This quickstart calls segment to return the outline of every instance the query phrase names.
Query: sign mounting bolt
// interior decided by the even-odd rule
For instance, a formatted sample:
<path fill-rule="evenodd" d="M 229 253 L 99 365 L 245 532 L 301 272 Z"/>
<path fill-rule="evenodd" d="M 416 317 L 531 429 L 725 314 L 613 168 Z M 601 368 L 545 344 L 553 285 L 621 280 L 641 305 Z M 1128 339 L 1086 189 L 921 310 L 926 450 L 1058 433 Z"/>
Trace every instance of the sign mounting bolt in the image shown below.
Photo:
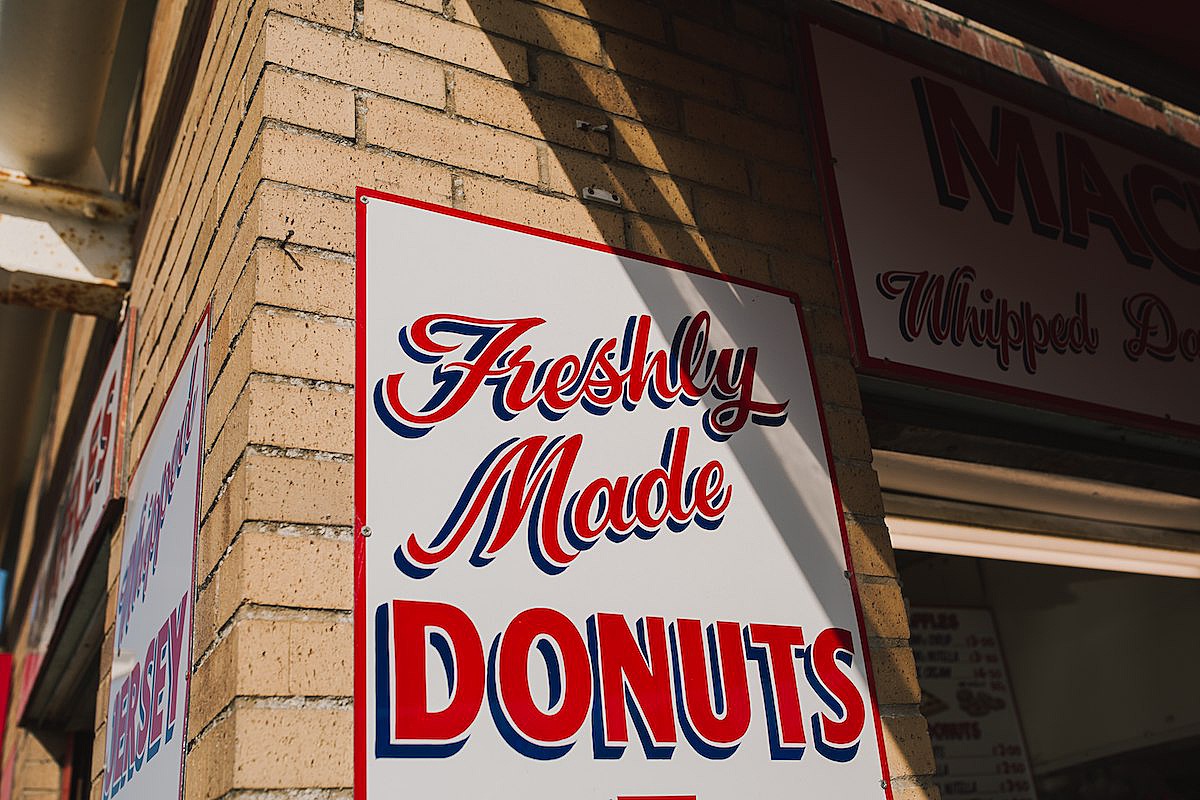
<path fill-rule="evenodd" d="M 583 191 L 583 196 L 587 199 L 595 200 L 615 205 L 621 205 L 621 200 L 616 194 L 594 187 L 585 187 Z"/>
<path fill-rule="evenodd" d="M 372 528 L 368 525 L 363 525 L 360 532 L 363 537 L 370 537 L 372 533 Z"/>

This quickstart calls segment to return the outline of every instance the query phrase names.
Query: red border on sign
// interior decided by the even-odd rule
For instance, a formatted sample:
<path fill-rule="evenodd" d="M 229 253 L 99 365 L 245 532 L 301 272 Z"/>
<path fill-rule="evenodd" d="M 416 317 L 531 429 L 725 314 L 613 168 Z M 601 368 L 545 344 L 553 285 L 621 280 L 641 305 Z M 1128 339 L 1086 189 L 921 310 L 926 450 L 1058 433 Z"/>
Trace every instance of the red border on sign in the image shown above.
<path fill-rule="evenodd" d="M 1188 423 L 1115 407 L 879 358 L 869 353 L 841 208 L 811 33 L 812 27 L 820 27 L 912 65 L 1042 116 L 1055 122 L 1159 163 L 1164 163 L 1141 149 L 1111 137 L 1085 130 L 1058 115 L 940 70 L 934 65 L 920 61 L 891 47 L 882 46 L 853 31 L 801 16 L 797 18 L 798 57 L 802 65 L 802 86 L 812 125 L 813 143 L 817 164 L 814 170 L 824 204 L 826 230 L 836 266 L 836 273 L 854 361 L 862 374 L 885 378 L 895 378 L 932 387 L 1089 419 L 1140 428 L 1164 434 L 1200 437 L 1200 424 Z M 1167 164 L 1180 173 L 1192 175 L 1190 170 Z M 980 61 L 998 71 L 1003 68 Z"/>
<path fill-rule="evenodd" d="M 356 307 L 354 499 L 354 634 L 355 640 L 354 715 L 355 737 L 354 772 L 354 800 L 367 800 L 366 790 L 368 717 L 366 683 L 366 547 L 361 533 L 366 511 L 366 424 L 367 420 L 366 355 L 366 202 L 371 199 L 382 200 L 673 269 L 782 296 L 791 301 L 796 312 L 821 432 L 835 512 L 842 541 L 846 572 L 857 623 L 872 715 L 874 719 L 882 783 L 887 800 L 893 797 L 866 629 L 834 465 L 827 424 L 800 299 L 794 292 L 633 251 L 424 201 L 359 187 L 355 191 L 356 225 Z"/>

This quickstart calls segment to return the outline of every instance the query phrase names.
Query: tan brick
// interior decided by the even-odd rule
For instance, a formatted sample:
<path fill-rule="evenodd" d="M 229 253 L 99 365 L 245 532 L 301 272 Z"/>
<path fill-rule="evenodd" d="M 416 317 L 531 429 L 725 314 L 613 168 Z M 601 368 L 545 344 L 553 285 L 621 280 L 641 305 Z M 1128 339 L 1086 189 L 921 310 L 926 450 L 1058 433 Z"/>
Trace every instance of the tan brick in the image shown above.
<path fill-rule="evenodd" d="M 429 11 L 440 14 L 443 12 L 444 6 L 443 0 L 401 0 L 399 1 Z"/>
<path fill-rule="evenodd" d="M 456 114 L 529 136 L 599 154 L 609 154 L 609 140 L 606 134 L 580 129 L 576 123 L 580 120 L 593 125 L 603 125 L 607 119 L 591 110 L 522 91 L 510 84 L 467 72 L 457 72 L 452 79 L 452 92 Z"/>
<path fill-rule="evenodd" d="M 540 3 L 577 16 L 583 17 L 598 25 L 613 27 L 643 37 L 661 41 L 665 39 L 662 13 L 650 4 L 634 0 L 606 0 L 601 3 L 590 3 L 585 0 L 534 0 Z"/>
<path fill-rule="evenodd" d="M 854 568 L 857 574 L 895 578 L 897 574 L 894 553 L 888 531 L 882 522 L 865 520 L 850 515 L 845 522 Z"/>
<path fill-rule="evenodd" d="M 675 17 L 672 21 L 676 43 L 681 51 L 707 61 L 714 61 L 734 70 L 750 74 L 768 82 L 787 85 L 790 81 L 790 66 L 786 57 L 780 52 L 764 45 L 691 20 Z"/>
<path fill-rule="evenodd" d="M 223 425 L 215 443 L 205 458 L 205 469 L 202 478 L 202 497 L 215 497 L 230 470 L 246 450 L 246 430 L 248 423 L 249 396 L 244 391 Z"/>
<path fill-rule="evenodd" d="M 19 780 L 20 786 L 27 790 L 53 790 L 59 788 L 61 781 L 61 771 L 58 765 L 52 761 L 41 761 L 25 760 L 20 771 Z M 25 794 L 32 799 L 37 795 Z"/>
<path fill-rule="evenodd" d="M 380 98 L 368 98 L 362 136 L 366 142 L 397 151 L 514 180 L 536 185 L 538 181 L 537 146 L 532 140 L 479 124 L 452 119 L 446 116 L 425 111 L 417 107 Z"/>
<path fill-rule="evenodd" d="M 219 721 L 194 744 L 188 755 L 185 779 L 185 797 L 208 800 L 226 795 L 233 786 L 234 765 L 233 761 L 234 741 L 234 718 L 230 716 Z"/>
<path fill-rule="evenodd" d="M 226 489 L 213 505 L 201 523 L 197 548 L 197 561 L 196 570 L 197 584 L 202 585 L 210 576 L 218 561 L 225 555 L 227 547 L 240 527 L 244 516 L 245 486 L 246 476 L 243 470 L 239 469 L 234 472 Z"/>
<path fill-rule="evenodd" d="M 217 618 L 217 600 L 219 584 L 219 579 L 227 577 L 223 574 L 217 574 L 208 585 L 197 590 L 194 602 L 194 628 L 193 637 L 194 647 L 202 653 L 212 642 L 215 637 L 218 627 Z M 226 566 L 223 561 L 221 567 Z"/>
<path fill-rule="evenodd" d="M 354 0 L 269 0 L 268 9 L 348 31 L 352 29 L 354 20 Z"/>
<path fill-rule="evenodd" d="M 937 786 L 926 779 L 915 782 L 903 780 L 893 781 L 892 790 L 892 800 L 941 800 L 941 795 Z"/>
<path fill-rule="evenodd" d="M 755 195 L 761 202 L 811 215 L 819 215 L 821 209 L 816 180 L 809 171 L 783 168 L 778 165 L 759 162 L 752 165 L 751 173 L 753 177 Z"/>
<path fill-rule="evenodd" d="M 250 405 L 248 442 L 287 448 L 297 448 L 344 453 L 353 453 L 353 395 L 347 391 L 329 390 L 277 381 L 257 381 L 249 383 Z"/>
<path fill-rule="evenodd" d="M 194 736 L 208 724 L 216 714 L 233 702 L 235 696 L 278 696 L 288 694 L 288 631 L 285 623 L 259 619 L 241 619 L 236 621 L 193 675 L 189 716 L 189 735 Z"/>
<path fill-rule="evenodd" d="M 250 373 L 252 344 L 250 337 L 242 337 L 235 344 L 232 352 L 222 366 L 216 383 L 210 392 L 207 411 L 207 419 L 213 422 L 206 424 L 206 437 L 208 433 L 207 429 L 211 424 L 215 438 L 235 404 Z M 210 374 L 218 373 L 216 360 L 210 366 Z"/>
<path fill-rule="evenodd" d="M 837 478 L 839 491 L 844 509 L 848 513 L 864 516 L 882 517 L 884 512 L 877 474 L 869 464 L 860 461 L 844 462 L 835 459 L 834 468 Z"/>
<path fill-rule="evenodd" d="M 214 307 L 211 322 L 210 352 L 220 354 L 214 364 L 210 365 L 210 373 L 219 369 L 234 338 L 240 335 L 255 303 L 255 277 L 253 265 L 247 265 L 240 274 L 224 307 L 218 310 Z M 206 436 L 213 437 L 223 422 L 223 418 L 210 414 L 206 419 Z"/>
<path fill-rule="evenodd" d="M 742 158 L 704 144 L 686 140 L 674 135 L 651 129 L 637 123 L 621 119 L 613 119 L 614 138 L 613 151 L 617 158 L 679 177 L 738 192 L 748 192 L 748 180 L 745 164 Z"/>
<path fill-rule="evenodd" d="M 821 399 L 823 403 L 853 408 L 861 408 L 861 396 L 859 391 L 857 374 L 854 370 L 851 362 L 844 358 L 818 354 L 813 358 Z"/>
<path fill-rule="evenodd" d="M 346 462 L 253 455 L 244 459 L 242 469 L 246 469 L 246 519 L 275 520 L 305 524 L 350 525 L 353 516 L 352 489 L 352 465 Z M 313 540 L 327 543 L 321 547 L 329 546 L 328 540 Z"/>
<path fill-rule="evenodd" d="M 100 721 L 95 728 L 91 746 L 92 752 L 91 759 L 93 778 L 97 779 L 103 775 L 103 770 L 107 754 L 107 727 L 105 721 Z M 100 698 L 104 698 L 105 704 L 107 700 L 107 686 L 103 686 L 97 695 L 97 705 L 100 705 Z M 105 713 L 102 719 L 106 719 L 108 709 L 105 709 Z M 99 795 L 91 795 L 99 800 Z"/>
<path fill-rule="evenodd" d="M 444 167 L 376 149 L 364 150 L 324 138 L 267 127 L 260 136 L 265 178 L 344 196 L 353 195 L 357 184 L 417 199 L 446 203 L 450 198 L 452 172 Z"/>
<path fill-rule="evenodd" d="M 850 351 L 848 333 L 845 323 L 838 310 L 814 306 L 805 306 L 804 311 L 805 327 L 812 347 L 815 352 L 845 357 L 849 357 Z"/>
<path fill-rule="evenodd" d="M 253 566 L 244 573 L 247 600 L 263 604 L 305 608 L 349 610 L 353 597 L 352 563 L 353 547 L 351 542 L 318 538 L 277 536 L 261 534 L 243 534 L 245 564 Z"/>
<path fill-rule="evenodd" d="M 257 219 L 260 235 L 279 240 L 289 239 L 295 243 L 353 255 L 355 239 L 355 223 L 354 200 L 341 200 L 273 182 L 266 182 L 259 187 L 251 215 Z"/>
<path fill-rule="evenodd" d="M 675 101 L 669 93 L 593 66 L 552 54 L 542 53 L 537 55 L 537 87 L 544 92 L 574 100 L 585 105 L 642 121 L 655 126 L 673 128 L 679 126 Z"/>
<path fill-rule="evenodd" d="M 707 24 L 719 27 L 728 23 L 724 0 L 659 0 L 659 5 L 666 11 L 674 15 L 701 21 Z"/>
<path fill-rule="evenodd" d="M 310 312 L 353 319 L 355 311 L 355 279 L 353 262 L 342 257 L 291 248 L 286 254 L 278 244 L 265 243 L 256 248 L 254 255 L 257 276 L 256 297 L 261 303 Z"/>
<path fill-rule="evenodd" d="M 446 20 L 438 16 L 389 0 L 364 0 L 363 34 L 374 40 L 385 42 L 447 62 L 521 83 L 528 82 L 528 64 L 525 48 L 519 44 L 498 40 L 475 27 Z"/>
<path fill-rule="evenodd" d="M 244 625 L 246 621 L 236 622 L 224 630 L 220 641 L 209 641 L 216 638 L 210 605 L 198 595 L 195 608 L 196 620 L 195 654 L 200 662 L 192 672 L 186 734 L 189 740 L 194 738 L 210 725 L 213 719 L 232 702 L 236 694 L 239 677 L 238 669 L 242 666 L 253 670 L 253 664 L 239 664 L 236 645 L 240 625 Z M 208 586 L 207 595 L 212 596 L 212 586 Z M 203 630 L 205 634 L 203 638 L 199 634 Z"/>
<path fill-rule="evenodd" d="M 605 37 L 606 52 L 610 64 L 617 72 L 632 75 L 686 94 L 707 98 L 731 105 L 735 100 L 734 79 L 729 73 L 668 51 L 658 46 L 641 42 L 619 35 Z"/>
<path fill-rule="evenodd" d="M 917 677 L 917 670 L 911 649 L 907 647 L 871 648 L 871 660 L 875 683 L 876 699 L 878 703 L 886 705 L 897 705 L 916 704 L 920 703 L 921 691 Z"/>
<path fill-rule="evenodd" d="M 281 311 L 259 308 L 252 314 L 252 344 L 251 369 L 256 372 L 346 383 L 353 383 L 354 330 L 348 324 Z"/>
<path fill-rule="evenodd" d="M 744 115 L 685 99 L 683 103 L 684 131 L 692 136 L 727 147 L 746 151 L 753 154 L 758 159 L 794 166 L 808 167 L 806 146 L 802 137 L 795 132 L 748 118 Z"/>
<path fill-rule="evenodd" d="M 349 392 L 257 377 L 251 377 L 221 431 L 219 440 L 206 457 L 209 466 L 204 477 L 206 497 L 213 495 L 248 444 L 350 453 L 353 445 L 353 398 Z"/>
<path fill-rule="evenodd" d="M 870 442 L 864 417 L 861 412 L 839 408 L 826 408 L 824 413 L 828 437 L 833 451 L 834 457 L 840 459 L 870 461 L 872 454 Z"/>
<path fill-rule="evenodd" d="M 590 155 L 571 151 L 564 148 L 550 148 L 547 154 L 549 173 L 549 186 L 552 190 L 581 197 L 585 188 L 595 187 L 614 192 L 620 199 L 622 209 L 685 224 L 694 224 L 695 219 L 691 209 L 691 188 L 665 175 L 602 160 Z"/>
<path fill-rule="evenodd" d="M 706 267 L 725 274 L 764 283 L 769 280 L 767 255 L 761 251 L 746 247 L 738 243 L 704 236 L 702 232 L 682 226 L 656 222 L 637 217 L 630 217 L 627 224 L 629 245 L 632 250 L 702 268 Z"/>
<path fill-rule="evenodd" d="M 247 529 L 242 532 L 216 570 L 209 584 L 198 594 L 196 602 L 196 647 L 202 651 L 215 634 L 244 603 L 295 608 L 349 610 L 353 593 L 352 569 L 353 547 L 349 541 L 303 536 L 286 536 Z"/>
<path fill-rule="evenodd" d="M 837 310 L 840 309 L 840 299 L 833 268 L 827 263 L 788 254 L 773 254 L 771 268 L 773 283 L 783 289 L 796 293 L 805 307 L 811 306 Z"/>
<path fill-rule="evenodd" d="M 481 177 L 465 176 L 463 180 L 462 207 L 467 210 L 616 247 L 623 247 L 625 242 L 621 215 L 607 209 L 577 201 L 526 190 L 512 184 Z"/>
<path fill-rule="evenodd" d="M 886 638 L 907 638 L 909 632 L 907 613 L 898 583 L 894 580 L 882 581 L 873 580 L 868 582 L 859 581 L 858 587 L 862 609 L 868 635 Z"/>
<path fill-rule="evenodd" d="M 233 627 L 237 660 L 235 671 L 237 694 L 243 696 L 274 696 L 290 694 L 290 681 L 289 670 L 291 658 L 290 634 L 291 622 L 261 619 L 246 619 L 237 621 Z"/>
<path fill-rule="evenodd" d="M 362 87 L 378 93 L 433 107 L 444 107 L 445 97 L 444 72 L 437 66 L 390 48 L 330 31 L 312 27 L 286 17 L 272 15 L 268 20 L 265 56 L 268 61 L 336 81 Z"/>
<path fill-rule="evenodd" d="M 786 248 L 796 248 L 799 240 L 811 234 L 806 228 L 810 224 L 824 236 L 819 220 L 757 204 L 743 197 L 700 187 L 695 190 L 695 205 L 698 221 L 702 228 L 723 233 L 756 243 Z"/>
<path fill-rule="evenodd" d="M 749 78 L 745 78 L 740 81 L 741 93 L 747 110 L 753 115 L 767 120 L 775 124 L 799 129 L 801 120 L 801 102 L 799 93 L 788 89 L 783 89 Z M 803 136 L 797 129 L 796 136 Z"/>
<path fill-rule="evenodd" d="M 558 52 L 571 57 L 597 64 L 602 63 L 600 37 L 591 23 L 533 4 L 511 0 L 453 0 L 454 17 L 458 21 L 531 44 L 542 49 Z"/>
<path fill-rule="evenodd" d="M 787 23 L 783 17 L 765 10 L 746 2 L 739 2 L 733 3 L 733 15 L 735 28 L 752 36 L 760 41 L 777 45 L 782 45 L 784 41 L 784 33 Z"/>
<path fill-rule="evenodd" d="M 269 68 L 263 74 L 259 88 L 264 97 L 263 106 L 264 116 L 297 125 L 353 138 L 355 130 L 355 102 L 352 88 L 292 73 L 288 73 L 276 68 Z"/>
<path fill-rule="evenodd" d="M 894 777 L 913 775 L 930 775 L 936 770 L 935 763 L 925 719 L 919 716 L 907 716 L 903 717 L 883 717 L 883 723 L 885 747 L 890 775 Z"/>
<path fill-rule="evenodd" d="M 288 637 L 288 692 L 295 695 L 308 696 L 350 696 L 353 692 L 353 626 L 348 618 L 342 621 L 292 621 L 287 623 Z"/>
<path fill-rule="evenodd" d="M 234 785 L 240 788 L 326 788 L 351 787 L 353 778 L 352 748 L 344 746 L 353 739 L 353 712 L 349 709 L 307 708 L 270 708 L 242 707 L 235 712 L 236 738 L 234 745 Z"/>

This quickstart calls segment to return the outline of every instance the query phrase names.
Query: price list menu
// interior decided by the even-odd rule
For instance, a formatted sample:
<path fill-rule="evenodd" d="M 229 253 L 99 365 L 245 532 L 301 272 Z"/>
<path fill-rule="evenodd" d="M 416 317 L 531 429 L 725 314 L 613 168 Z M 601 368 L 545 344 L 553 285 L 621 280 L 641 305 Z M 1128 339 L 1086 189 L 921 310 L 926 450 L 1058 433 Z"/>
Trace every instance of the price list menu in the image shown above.
<path fill-rule="evenodd" d="M 937 765 L 936 782 L 944 799 L 966 798 L 973 800 L 1036 800 L 1032 775 L 992 615 L 987 609 L 943 607 L 913 607 L 910 619 L 911 639 L 922 695 L 921 709 L 927 719 Z"/>

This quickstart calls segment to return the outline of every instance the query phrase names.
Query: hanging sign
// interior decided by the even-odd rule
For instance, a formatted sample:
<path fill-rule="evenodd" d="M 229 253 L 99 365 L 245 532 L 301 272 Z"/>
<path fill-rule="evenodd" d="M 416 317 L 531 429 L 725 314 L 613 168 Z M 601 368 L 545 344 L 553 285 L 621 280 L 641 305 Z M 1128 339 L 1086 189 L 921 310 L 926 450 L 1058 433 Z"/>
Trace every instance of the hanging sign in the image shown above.
<path fill-rule="evenodd" d="M 890 798 L 866 651 L 822 420 L 794 296 L 594 244 L 360 189 L 358 207 L 356 523 L 357 560 L 357 798 L 384 800 L 398 791 L 425 798 L 696 798 L 714 800 L 829 794 L 847 798 Z"/>
<path fill-rule="evenodd" d="M 55 513 L 48 550 L 42 562 L 31 600 L 30 625 L 26 634 L 27 647 L 23 660 L 17 714 L 19 719 L 31 694 L 43 661 L 54 640 L 68 597 L 76 592 L 98 544 L 97 534 L 119 511 L 118 502 L 124 495 L 125 423 L 135 312 L 131 309 L 116 341 L 83 424 L 80 441 L 75 451 Z"/>
<path fill-rule="evenodd" d="M 866 372 L 1018 401 L 1030 405 L 1173 432 L 1200 433 L 1200 404 L 1195 390 L 1200 347 L 1200 178 L 821 27 L 810 27 L 811 48 L 822 117 L 816 124 L 829 167 L 826 185 L 848 313 L 860 365 Z"/>
<path fill-rule="evenodd" d="M 983 800 L 1036 800 L 1035 785 L 1002 652 L 990 611 L 976 608 L 913 607 L 910 616 L 911 642 L 922 693 L 921 710 L 928 722 L 938 769 L 934 779 L 943 797 L 968 797 Z"/>
<path fill-rule="evenodd" d="M 210 312 L 206 311 L 197 326 L 141 455 L 130 477 L 118 587 L 113 657 L 106 730 L 106 764 L 102 797 L 126 800 L 181 798 L 192 653 L 195 556 L 200 514 L 200 483 L 203 458 Z"/>

